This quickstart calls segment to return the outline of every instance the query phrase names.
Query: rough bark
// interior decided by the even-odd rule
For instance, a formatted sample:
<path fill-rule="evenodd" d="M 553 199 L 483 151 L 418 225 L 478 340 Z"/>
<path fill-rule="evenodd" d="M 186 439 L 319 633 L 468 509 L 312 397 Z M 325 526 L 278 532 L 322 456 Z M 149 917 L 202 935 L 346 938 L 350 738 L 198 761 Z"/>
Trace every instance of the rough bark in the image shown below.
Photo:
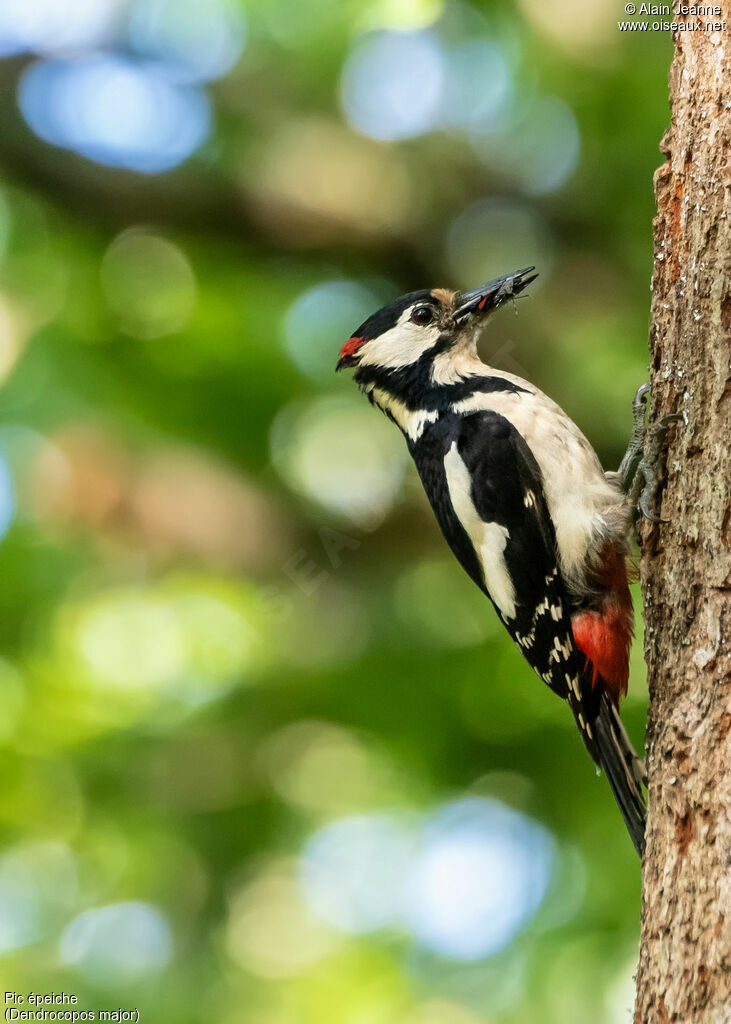
<path fill-rule="evenodd" d="M 650 808 L 643 876 L 643 913 L 635 1024 L 720 1024 L 731 1021 L 731 667 L 729 649 L 731 566 L 731 507 L 729 496 L 731 274 L 729 141 L 731 130 L 731 3 L 726 0 L 727 32 L 678 32 L 670 75 L 671 125 L 660 146 L 667 159 L 654 178 L 658 210 L 654 226 L 655 257 L 650 342 L 654 422 L 667 413 L 682 413 L 685 422 L 673 427 L 667 443 L 661 512 L 666 524 L 643 528 L 642 572 L 650 694 L 648 749 Z"/>

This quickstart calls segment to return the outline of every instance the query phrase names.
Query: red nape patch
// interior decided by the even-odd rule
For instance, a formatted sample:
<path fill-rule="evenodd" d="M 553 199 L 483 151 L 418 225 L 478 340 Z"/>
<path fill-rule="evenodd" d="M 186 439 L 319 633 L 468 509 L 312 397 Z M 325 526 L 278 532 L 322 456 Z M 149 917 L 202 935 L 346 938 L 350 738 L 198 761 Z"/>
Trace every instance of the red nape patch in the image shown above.
<path fill-rule="evenodd" d="M 362 337 L 353 336 L 344 344 L 340 351 L 340 357 L 343 358 L 352 355 L 365 343 L 366 339 Z"/>
<path fill-rule="evenodd" d="M 620 697 L 627 693 L 629 670 L 629 651 L 633 633 L 631 607 L 611 596 L 601 611 L 589 611 L 576 614 L 571 620 L 575 643 L 588 659 L 593 670 L 593 682 L 596 686 L 598 676 L 602 677 L 612 701 L 618 706 Z"/>

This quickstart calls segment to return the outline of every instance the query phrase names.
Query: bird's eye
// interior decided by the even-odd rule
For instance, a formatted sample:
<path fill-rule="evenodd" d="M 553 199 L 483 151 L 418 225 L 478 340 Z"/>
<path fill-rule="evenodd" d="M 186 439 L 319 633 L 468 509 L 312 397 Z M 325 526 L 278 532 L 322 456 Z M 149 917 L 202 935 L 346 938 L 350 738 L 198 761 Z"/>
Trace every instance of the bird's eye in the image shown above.
<path fill-rule="evenodd" d="M 418 306 L 413 311 L 411 315 L 411 320 L 418 325 L 426 325 L 432 322 L 434 318 L 434 310 L 429 306 Z"/>

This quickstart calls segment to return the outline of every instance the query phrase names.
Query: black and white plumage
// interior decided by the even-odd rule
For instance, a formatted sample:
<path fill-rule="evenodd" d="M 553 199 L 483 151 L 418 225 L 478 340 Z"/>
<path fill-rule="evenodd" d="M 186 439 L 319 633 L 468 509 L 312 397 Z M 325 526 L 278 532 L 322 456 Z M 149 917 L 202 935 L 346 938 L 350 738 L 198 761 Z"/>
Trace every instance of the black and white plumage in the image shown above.
<path fill-rule="evenodd" d="M 489 597 L 506 629 L 541 679 L 569 704 L 591 756 L 605 770 L 635 846 L 643 850 L 645 809 L 641 786 L 642 766 L 626 735 L 618 713 L 619 696 L 626 691 L 632 612 L 625 565 L 632 512 L 614 474 L 605 474 L 583 433 L 556 404 L 529 382 L 482 364 L 476 353 L 476 340 L 488 314 L 533 280 L 530 267 L 462 296 L 440 289 L 409 293 L 370 317 L 342 347 L 338 369 L 352 367 L 361 390 L 401 429 L 440 527 L 455 556 L 479 588 Z"/>

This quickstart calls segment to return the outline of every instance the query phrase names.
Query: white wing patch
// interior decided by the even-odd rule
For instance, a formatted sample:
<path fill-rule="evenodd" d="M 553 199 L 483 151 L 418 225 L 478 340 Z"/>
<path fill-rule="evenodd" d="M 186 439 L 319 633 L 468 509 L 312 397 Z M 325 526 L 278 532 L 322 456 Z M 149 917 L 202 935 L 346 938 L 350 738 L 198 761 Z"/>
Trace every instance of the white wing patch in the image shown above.
<path fill-rule="evenodd" d="M 472 543 L 480 563 L 486 588 L 505 619 L 515 618 L 516 598 L 514 585 L 507 568 L 503 554 L 510 534 L 505 527 L 495 522 L 485 522 L 478 513 L 471 496 L 471 479 L 467 468 L 460 455 L 455 440 L 444 460 L 448 488 L 452 504 L 456 514 Z"/>

